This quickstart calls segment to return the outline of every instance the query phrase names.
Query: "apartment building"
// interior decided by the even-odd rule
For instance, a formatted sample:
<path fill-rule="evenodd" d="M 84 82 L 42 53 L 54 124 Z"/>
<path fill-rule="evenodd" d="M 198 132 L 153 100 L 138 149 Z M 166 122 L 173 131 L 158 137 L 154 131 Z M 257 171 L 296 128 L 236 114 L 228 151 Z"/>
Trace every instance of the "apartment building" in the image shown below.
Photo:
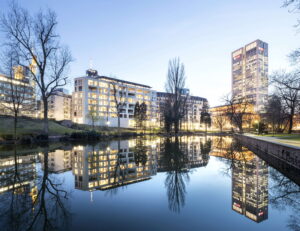
<path fill-rule="evenodd" d="M 255 112 L 259 113 L 263 113 L 268 99 L 268 44 L 260 40 L 255 41 L 250 43 L 232 52 L 232 95 L 237 99 L 244 98 L 251 102 L 255 105 Z"/>
<path fill-rule="evenodd" d="M 67 93 L 69 92 L 65 89 L 60 88 L 55 91 L 53 95 L 50 96 L 48 102 L 48 106 L 49 110 L 48 111 L 48 118 L 54 119 L 58 121 L 65 120 L 71 120 L 72 102 L 72 96 Z"/>
<path fill-rule="evenodd" d="M 136 102 L 142 103 L 144 102 L 147 106 L 147 126 L 156 123 L 157 114 L 156 93 L 150 86 L 140 84 L 105 76 L 100 76 L 96 70 L 89 69 L 86 73 L 86 76 L 75 78 L 74 87 L 74 91 L 72 95 L 73 101 L 73 108 L 72 121 L 76 123 L 85 124 L 92 124 L 102 126 L 118 127 L 118 121 L 117 104 L 119 106 L 120 127 L 135 127 L 134 114 L 134 110 Z"/>
<path fill-rule="evenodd" d="M 203 109 L 204 106 L 208 106 L 208 101 L 207 99 L 202 97 L 189 95 L 189 89 L 182 89 L 181 94 L 186 95 L 187 99 L 186 104 L 186 113 L 184 118 L 182 122 L 182 128 L 189 130 L 198 129 L 200 129 L 201 124 L 200 123 L 201 113 Z M 170 93 L 162 92 L 157 92 L 157 97 L 158 111 L 160 111 L 158 118 L 159 123 L 160 122 L 161 126 L 163 126 L 164 121 L 163 112 L 162 114 L 163 109 L 165 106 L 166 101 L 170 95 Z"/>
<path fill-rule="evenodd" d="M 13 100 L 20 102 L 20 114 L 27 116 L 35 116 L 36 102 L 36 85 L 31 76 L 31 72 L 30 68 L 34 67 L 15 66 L 13 69 L 13 74 L 10 76 L 4 74 L 0 74 L 0 114 L 5 115 L 12 115 Z"/>

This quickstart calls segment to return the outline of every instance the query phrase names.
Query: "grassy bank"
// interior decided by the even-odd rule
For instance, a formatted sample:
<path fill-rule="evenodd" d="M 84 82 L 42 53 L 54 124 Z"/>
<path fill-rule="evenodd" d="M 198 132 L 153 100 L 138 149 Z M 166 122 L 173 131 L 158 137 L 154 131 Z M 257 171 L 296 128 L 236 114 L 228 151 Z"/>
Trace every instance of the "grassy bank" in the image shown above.
<path fill-rule="evenodd" d="M 43 133 L 43 121 L 39 119 L 23 118 L 19 118 L 19 120 L 17 128 L 17 134 L 18 136 L 31 135 L 37 135 Z M 3 135 L 12 135 L 14 131 L 14 125 L 13 118 L 11 117 L 1 117 L 0 120 L 0 134 Z M 49 123 L 49 134 L 52 135 L 62 135 L 66 133 L 71 133 L 77 131 L 74 129 L 72 129 L 61 125 L 56 122 L 50 120 Z"/>

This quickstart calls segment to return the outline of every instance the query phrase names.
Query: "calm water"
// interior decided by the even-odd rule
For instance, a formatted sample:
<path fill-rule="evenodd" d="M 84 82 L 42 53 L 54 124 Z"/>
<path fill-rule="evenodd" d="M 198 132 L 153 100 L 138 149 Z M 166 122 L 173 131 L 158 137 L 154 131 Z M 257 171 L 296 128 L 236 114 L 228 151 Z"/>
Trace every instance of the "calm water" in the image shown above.
<path fill-rule="evenodd" d="M 230 137 L 182 137 L 178 139 L 152 138 L 102 142 L 87 145 L 55 144 L 56 148 L 50 147 L 23 147 L 16 149 L 6 149 L 0 146 L 0 230 L 150 230 L 256 230 L 300 230 L 300 172 L 287 171 L 285 166 L 269 160 L 273 167 L 255 154 L 251 152 Z"/>

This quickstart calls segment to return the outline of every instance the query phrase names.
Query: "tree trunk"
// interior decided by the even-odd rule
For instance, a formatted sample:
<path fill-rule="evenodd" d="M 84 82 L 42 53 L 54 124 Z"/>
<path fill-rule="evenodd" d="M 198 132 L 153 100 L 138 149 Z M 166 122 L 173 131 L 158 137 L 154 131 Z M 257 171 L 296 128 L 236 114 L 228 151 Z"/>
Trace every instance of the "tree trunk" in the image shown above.
<path fill-rule="evenodd" d="M 120 136 L 120 117 L 118 113 L 118 133 Z"/>
<path fill-rule="evenodd" d="M 175 121 L 177 122 L 174 122 L 174 128 L 175 134 L 178 134 L 179 130 L 179 121 Z"/>
<path fill-rule="evenodd" d="M 47 98 L 44 97 L 43 99 L 44 113 L 44 120 L 43 118 L 44 126 L 44 133 L 48 138 L 49 132 L 48 116 L 48 102 Z"/>
<path fill-rule="evenodd" d="M 291 134 L 292 133 L 293 123 L 293 115 L 290 115 L 289 122 L 288 134 Z"/>
<path fill-rule="evenodd" d="M 14 117 L 14 140 L 16 144 L 17 136 L 17 126 L 18 118 L 18 114 L 15 110 Z"/>

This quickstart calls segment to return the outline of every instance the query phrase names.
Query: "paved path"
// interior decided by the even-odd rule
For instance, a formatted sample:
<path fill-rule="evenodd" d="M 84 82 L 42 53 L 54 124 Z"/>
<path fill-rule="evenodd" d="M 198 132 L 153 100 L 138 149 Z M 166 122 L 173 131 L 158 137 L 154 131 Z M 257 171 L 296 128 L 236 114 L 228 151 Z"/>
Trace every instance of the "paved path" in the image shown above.
<path fill-rule="evenodd" d="M 280 144 L 284 144 L 292 146 L 299 148 L 300 146 L 300 141 L 294 141 L 290 140 L 280 139 L 276 137 L 262 136 L 260 136 L 248 133 L 246 133 L 243 135 L 254 137 L 258 139 L 267 141 Z"/>

